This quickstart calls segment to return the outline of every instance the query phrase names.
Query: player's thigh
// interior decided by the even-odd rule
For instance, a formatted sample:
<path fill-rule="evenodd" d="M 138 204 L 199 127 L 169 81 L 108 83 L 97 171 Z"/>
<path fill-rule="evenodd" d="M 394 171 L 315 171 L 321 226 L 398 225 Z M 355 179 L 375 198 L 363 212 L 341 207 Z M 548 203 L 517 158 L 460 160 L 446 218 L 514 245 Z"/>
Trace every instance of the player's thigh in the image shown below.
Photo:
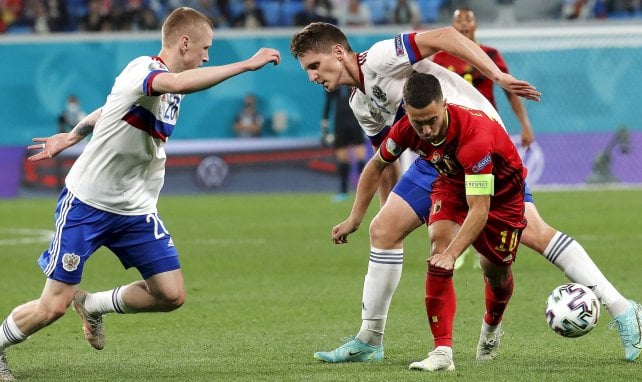
<path fill-rule="evenodd" d="M 391 193 L 385 203 L 372 221 L 370 227 L 370 233 L 372 244 L 375 247 L 382 244 L 399 243 L 411 232 L 422 224 L 412 207 L 403 199 L 395 193 Z"/>
<path fill-rule="evenodd" d="M 524 202 L 525 212 L 524 214 L 528 223 L 522 234 L 521 243 L 539 253 L 543 253 L 551 239 L 552 239 L 556 231 L 543 220 L 538 211 L 534 203 L 530 202 Z"/>
<path fill-rule="evenodd" d="M 500 217 L 496 216 L 490 213 L 487 222 L 483 229 L 477 238 L 473 243 L 474 248 L 484 257 L 494 264 L 501 266 L 508 266 L 512 264 L 516 257 L 521 235 L 526 223 L 518 213 L 514 216 L 504 215 Z"/>
<path fill-rule="evenodd" d="M 145 280 L 155 275 L 179 269 L 178 253 L 174 245 L 172 237 L 157 212 L 144 215 L 130 216 L 123 216 L 118 228 L 119 234 L 113 236 L 105 245 L 116 254 L 123 266 L 127 269 L 132 267 L 136 268 Z"/>

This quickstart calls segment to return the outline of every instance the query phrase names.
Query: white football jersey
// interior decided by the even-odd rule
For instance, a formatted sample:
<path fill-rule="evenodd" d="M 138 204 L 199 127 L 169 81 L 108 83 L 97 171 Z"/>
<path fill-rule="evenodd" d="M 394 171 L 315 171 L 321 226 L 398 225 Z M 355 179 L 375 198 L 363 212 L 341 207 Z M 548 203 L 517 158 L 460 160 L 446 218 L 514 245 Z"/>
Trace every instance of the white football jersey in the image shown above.
<path fill-rule="evenodd" d="M 402 107 L 403 89 L 406 81 L 414 71 L 433 75 L 439 79 L 444 97 L 448 102 L 483 111 L 504 126 L 498 113 L 484 96 L 465 80 L 456 74 L 427 59 L 422 59 L 415 42 L 415 33 L 397 35 L 394 39 L 380 41 L 371 46 L 368 51 L 357 54 L 365 93 L 360 90 L 355 91 L 350 101 L 350 105 L 356 117 L 363 129 L 369 137 L 374 137 L 387 127 L 391 126 L 405 113 Z"/>
<path fill-rule="evenodd" d="M 164 181 L 166 155 L 164 149 L 164 143 L 173 131 L 178 117 L 180 105 L 183 95 L 153 93 L 152 82 L 156 75 L 169 71 L 165 64 L 157 57 L 144 56 L 132 60 L 117 78 L 102 110 L 101 115 L 94 128 L 92 138 L 72 167 L 66 179 L 66 187 L 83 202 L 98 209 L 124 215 L 138 215 L 156 212 L 157 200 Z"/>

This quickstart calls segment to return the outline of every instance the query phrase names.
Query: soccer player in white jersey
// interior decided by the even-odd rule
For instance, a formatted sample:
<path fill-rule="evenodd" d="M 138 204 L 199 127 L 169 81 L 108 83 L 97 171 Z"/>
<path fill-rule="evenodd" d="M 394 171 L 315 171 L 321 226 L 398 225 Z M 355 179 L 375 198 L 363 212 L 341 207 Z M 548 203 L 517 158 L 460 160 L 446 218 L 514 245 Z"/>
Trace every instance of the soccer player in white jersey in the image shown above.
<path fill-rule="evenodd" d="M 47 277 L 41 297 L 16 307 L 0 325 L 0 380 L 12 380 L 13 376 L 7 366 L 5 351 L 61 317 L 71 303 L 82 318 L 85 337 L 93 347 L 99 350 L 104 346 L 102 315 L 110 313 L 168 312 L 179 308 L 185 300 L 185 288 L 177 252 L 167 229 L 157 212 L 156 204 L 164 179 L 165 154 L 164 145 L 176 125 L 183 95 L 210 88 L 229 78 L 247 71 L 254 71 L 269 63 L 280 64 L 280 53 L 275 49 L 261 48 L 249 59 L 221 66 L 198 68 L 209 59 L 208 51 L 212 43 L 213 27 L 208 18 L 194 9 L 184 7 L 173 10 L 162 26 L 162 47 L 158 56 L 137 57 L 129 63 L 117 78 L 103 107 L 91 113 L 76 125 L 72 131 L 45 138 L 33 138 L 36 143 L 27 148 L 42 150 L 28 159 L 35 161 L 53 157 L 93 132 L 93 137 L 71 169 L 55 211 L 56 231 L 49 247 L 39 258 L 39 264 Z M 135 267 L 141 274 L 142 280 L 107 291 L 91 293 L 79 290 L 83 267 L 91 254 L 102 245 L 109 248 L 119 259 L 125 268 Z"/>
<path fill-rule="evenodd" d="M 448 101 L 484 111 L 501 121 L 496 111 L 489 110 L 490 104 L 481 94 L 463 79 L 425 59 L 440 50 L 446 51 L 467 61 L 505 89 L 527 99 L 539 100 L 540 93 L 527 82 L 517 80 L 509 74 L 501 72 L 481 48 L 451 27 L 440 28 L 416 33 L 402 33 L 391 39 L 377 42 L 366 52 L 358 53 L 353 51 L 344 33 L 335 26 L 325 23 L 311 23 L 291 38 L 290 51 L 307 73 L 309 80 L 321 85 L 328 91 L 334 91 L 339 85 L 349 85 L 358 89 L 349 103 L 375 148 L 384 140 L 391 125 L 403 115 L 402 92 L 405 81 L 414 70 L 435 75 L 441 82 L 445 97 Z M 332 352 L 315 352 L 315 357 L 327 362 L 371 361 L 383 359 L 383 335 L 390 303 L 401 276 L 403 260 L 403 240 L 408 234 L 428 220 L 430 208 L 430 190 L 437 173 L 427 162 L 418 160 L 402 176 L 388 195 L 389 185 L 395 183 L 395 174 L 384 171 L 382 183 L 378 189 L 383 206 L 370 224 L 370 257 L 363 290 L 362 311 L 362 324 L 357 336 Z M 641 346 L 642 307 L 638 303 L 625 299 L 603 275 L 579 243 L 567 235 L 549 226 L 539 215 L 528 187 L 525 194 L 525 206 L 528 223 L 520 242 L 541 254 L 549 261 L 559 267 L 571 281 L 590 286 L 613 317 L 624 346 L 626 361 L 632 361 L 639 357 Z M 483 324 L 477 349 L 477 358 L 481 360 L 493 359 L 496 355 L 502 333 L 501 324 L 493 327 Z M 332 228 L 332 236 L 335 244 L 347 243 L 347 236 L 359 228 L 362 217 L 352 213 L 346 220 Z M 431 331 L 436 323 L 431 321 Z M 426 285 L 431 282 L 427 275 Z"/>

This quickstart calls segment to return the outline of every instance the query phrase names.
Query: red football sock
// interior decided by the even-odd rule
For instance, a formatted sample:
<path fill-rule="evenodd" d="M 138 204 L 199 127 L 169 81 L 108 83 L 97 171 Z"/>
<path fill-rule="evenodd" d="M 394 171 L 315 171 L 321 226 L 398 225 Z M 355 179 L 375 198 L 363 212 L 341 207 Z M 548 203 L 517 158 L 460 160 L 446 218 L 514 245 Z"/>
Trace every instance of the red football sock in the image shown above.
<path fill-rule="evenodd" d="M 445 346 L 452 347 L 452 337 L 454 321 L 454 317 L 456 309 L 456 299 L 455 292 L 452 280 L 453 272 L 433 267 L 429 265 L 426 280 L 426 287 L 425 305 L 431 331 L 434 338 L 435 347 L 440 346 Z"/>
<path fill-rule="evenodd" d="M 488 325 L 495 326 L 499 324 L 502 320 L 503 314 L 513 293 L 513 288 L 514 284 L 512 274 L 511 272 L 503 285 L 497 288 L 493 288 L 489 286 L 487 281 L 484 277 L 485 289 L 486 312 L 484 316 L 484 320 Z"/>

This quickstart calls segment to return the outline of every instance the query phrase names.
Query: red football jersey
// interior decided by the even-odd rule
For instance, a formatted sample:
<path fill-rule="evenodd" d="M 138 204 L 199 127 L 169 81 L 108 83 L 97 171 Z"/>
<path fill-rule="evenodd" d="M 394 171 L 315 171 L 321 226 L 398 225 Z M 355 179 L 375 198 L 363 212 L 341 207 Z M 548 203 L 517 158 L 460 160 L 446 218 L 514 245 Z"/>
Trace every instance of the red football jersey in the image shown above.
<path fill-rule="evenodd" d="M 441 50 L 433 56 L 433 62 L 438 64 L 460 75 L 470 83 L 491 102 L 494 107 L 496 107 L 493 90 L 494 83 L 470 64 L 456 56 L 450 54 Z M 507 65 L 497 49 L 484 45 L 480 45 L 481 49 L 485 51 L 502 72 L 508 73 Z"/>
<path fill-rule="evenodd" d="M 445 141 L 440 146 L 434 146 L 429 142 L 421 140 L 405 116 L 395 124 L 380 147 L 379 152 L 384 161 L 391 162 L 397 159 L 405 149 L 411 149 L 437 169 L 440 175 L 433 185 L 433 189 L 447 187 L 458 193 L 461 198 L 465 199 L 465 175 L 486 174 L 494 174 L 494 194 L 491 200 L 491 211 L 495 209 L 509 208 L 512 212 L 520 213 L 523 208 L 523 190 L 527 171 L 523 164 L 515 146 L 501 125 L 481 111 L 469 109 L 459 105 L 447 104 L 448 120 L 448 128 Z"/>

